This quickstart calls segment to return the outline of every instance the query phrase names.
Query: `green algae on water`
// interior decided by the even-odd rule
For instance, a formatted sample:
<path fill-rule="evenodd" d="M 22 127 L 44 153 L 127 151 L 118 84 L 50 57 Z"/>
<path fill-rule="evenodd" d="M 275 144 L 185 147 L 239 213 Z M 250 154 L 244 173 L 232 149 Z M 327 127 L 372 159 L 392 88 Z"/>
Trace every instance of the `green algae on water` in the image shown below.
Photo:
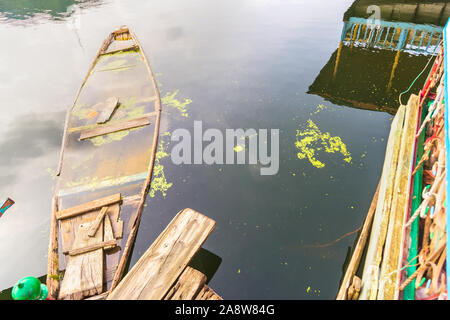
<path fill-rule="evenodd" d="M 168 189 L 172 187 L 173 183 L 168 183 L 165 176 L 164 167 L 161 163 L 161 160 L 169 156 L 167 150 L 168 142 L 165 142 L 164 139 L 165 136 L 170 136 L 170 132 L 164 132 L 161 136 L 161 141 L 158 146 L 158 149 L 155 155 L 155 161 L 153 170 L 152 179 L 149 195 L 153 199 L 158 191 L 165 197 L 167 193 Z"/>
<path fill-rule="evenodd" d="M 317 151 L 324 151 L 328 153 L 333 153 L 340 152 L 345 157 L 343 161 L 350 163 L 352 159 L 350 152 L 348 152 L 347 147 L 342 141 L 340 137 L 336 136 L 332 137 L 329 132 L 322 133 L 316 124 L 309 118 L 307 128 L 303 130 L 297 130 L 295 146 L 299 151 L 296 156 L 300 159 L 305 159 L 306 157 L 315 168 L 322 168 L 326 165 L 317 158 Z"/>
<path fill-rule="evenodd" d="M 189 117 L 189 115 L 187 111 L 187 105 L 189 105 L 192 101 L 191 99 L 187 98 L 185 98 L 183 102 L 182 102 L 176 98 L 176 97 L 179 92 L 179 90 L 178 89 L 173 92 L 174 93 L 168 92 L 166 93 L 164 97 L 161 98 L 161 103 L 164 105 L 177 109 L 181 114 L 181 116 L 185 117 Z"/>

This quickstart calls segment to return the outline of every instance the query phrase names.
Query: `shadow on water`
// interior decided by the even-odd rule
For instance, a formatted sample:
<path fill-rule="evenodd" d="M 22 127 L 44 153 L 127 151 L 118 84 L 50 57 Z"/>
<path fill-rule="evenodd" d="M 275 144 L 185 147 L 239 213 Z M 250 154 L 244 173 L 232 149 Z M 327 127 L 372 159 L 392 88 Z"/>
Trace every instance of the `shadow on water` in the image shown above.
<path fill-rule="evenodd" d="M 201 272 L 206 275 L 207 279 L 207 284 L 211 280 L 218 269 L 222 261 L 220 257 L 209 251 L 205 249 L 201 248 L 192 259 L 189 264 L 189 266 Z"/>

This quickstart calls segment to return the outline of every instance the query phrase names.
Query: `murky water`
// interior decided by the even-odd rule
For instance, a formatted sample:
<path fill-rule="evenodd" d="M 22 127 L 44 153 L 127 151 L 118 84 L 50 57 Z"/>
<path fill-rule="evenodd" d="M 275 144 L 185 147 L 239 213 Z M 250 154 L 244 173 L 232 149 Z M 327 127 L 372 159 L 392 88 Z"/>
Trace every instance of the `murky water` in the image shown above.
<path fill-rule="evenodd" d="M 27 1 L 3 0 L 0 4 L 0 33 L 3 45 L 0 55 L 0 201 L 9 197 L 17 202 L 0 220 L 0 254 L 3 258 L 0 279 L 0 288 L 7 288 L 24 275 L 42 276 L 46 271 L 50 208 L 65 112 L 72 104 L 78 89 L 101 43 L 108 33 L 120 25 L 126 24 L 136 33 L 146 52 L 158 81 L 164 106 L 157 175 L 144 212 L 131 261 L 132 266 L 179 210 L 190 207 L 216 220 L 217 226 L 204 245 L 199 264 L 208 264 L 211 287 L 226 299 L 331 299 L 335 297 L 347 255 L 356 237 L 356 233 L 330 246 L 313 246 L 330 242 L 362 225 L 380 174 L 392 115 L 387 112 L 353 108 L 356 100 L 384 110 L 396 107 L 396 95 L 407 87 L 428 59 L 405 55 L 389 100 L 383 100 L 384 94 L 375 91 L 383 91 L 396 53 L 354 50 L 352 59 L 345 61 L 345 49 L 342 54 L 342 66 L 335 82 L 329 83 L 343 24 L 342 19 L 352 0 L 288 1 L 125 1 L 121 0 L 97 1 Z M 280 169 L 276 176 L 259 176 L 259 165 L 173 165 L 169 155 L 172 144 L 168 133 L 179 127 L 193 131 L 193 120 L 202 120 L 204 128 L 231 128 L 280 128 Z M 347 97 L 347 101 L 333 99 L 333 90 Z M 355 86 L 369 78 L 374 88 Z"/>

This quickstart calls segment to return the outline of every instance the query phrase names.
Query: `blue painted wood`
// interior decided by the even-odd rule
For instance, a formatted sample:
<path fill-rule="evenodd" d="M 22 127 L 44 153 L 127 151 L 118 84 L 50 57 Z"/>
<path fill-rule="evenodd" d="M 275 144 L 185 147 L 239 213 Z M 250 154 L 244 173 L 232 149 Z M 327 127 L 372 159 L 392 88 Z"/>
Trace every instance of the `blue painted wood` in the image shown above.
<path fill-rule="evenodd" d="M 391 48 L 392 47 L 393 39 L 395 35 L 397 32 L 397 28 L 394 28 L 394 30 L 390 41 L 389 48 Z"/>
<path fill-rule="evenodd" d="M 384 29 L 383 27 L 382 27 L 378 29 L 377 38 L 376 36 L 375 44 L 376 46 L 379 42 Z"/>
<path fill-rule="evenodd" d="M 433 32 L 435 33 L 444 31 L 442 27 L 435 26 L 423 24 L 417 24 L 401 22 L 389 21 L 379 20 L 379 25 L 383 27 L 393 27 L 402 29 L 406 29 L 422 31 Z M 351 17 L 348 21 L 352 24 L 369 24 L 370 19 L 359 18 L 355 17 Z"/>
<path fill-rule="evenodd" d="M 400 34 L 399 41 L 397 45 L 397 50 L 401 50 L 403 49 L 405 45 L 407 33 L 410 31 L 407 29 L 402 29 Z"/>
<path fill-rule="evenodd" d="M 418 48 L 420 49 L 422 45 L 424 37 L 426 33 L 427 32 L 423 31 L 422 34 L 420 42 Z"/>
<path fill-rule="evenodd" d="M 361 24 L 359 25 L 358 26 L 358 30 L 357 35 L 355 40 L 359 40 L 360 33 L 362 26 L 362 24 Z"/>
<path fill-rule="evenodd" d="M 449 65 L 449 61 L 450 47 L 449 49 L 450 42 L 449 23 L 448 21 L 444 29 L 444 74 L 445 96 L 445 111 L 444 115 L 445 127 L 445 136 L 446 158 L 446 172 L 450 172 L 449 170 L 450 160 L 450 154 L 449 150 L 450 146 L 449 131 L 449 98 L 450 96 L 448 79 Z M 450 257 L 450 247 L 448 243 L 448 236 L 450 233 L 450 216 L 448 213 L 446 216 L 446 223 L 447 243 L 446 247 L 447 253 L 447 258 Z M 450 263 L 446 263 L 446 274 L 447 288 L 450 288 Z M 446 194 L 450 196 L 450 175 L 446 174 Z M 448 207 L 448 202 L 446 198 L 445 204 L 446 210 Z"/>
<path fill-rule="evenodd" d="M 415 28 L 411 41 L 410 42 L 411 49 L 412 48 L 414 41 L 417 31 Z"/>
<path fill-rule="evenodd" d="M 361 42 L 365 42 L 366 41 L 367 33 L 368 29 L 369 29 L 367 25 L 366 25 L 363 41 Z"/>
<path fill-rule="evenodd" d="M 387 27 L 387 29 L 385 39 L 382 46 L 384 47 L 388 36 L 389 34 L 390 28 L 392 27 Z"/>
<path fill-rule="evenodd" d="M 344 22 L 344 24 L 341 36 L 341 41 L 345 41 L 345 37 L 347 32 L 350 25 L 350 23 L 348 22 Z"/>
<path fill-rule="evenodd" d="M 12 199 L 8 198 L 3 204 L 0 208 L 0 218 L 6 211 L 6 210 L 10 208 L 14 203 L 14 201 Z"/>
<path fill-rule="evenodd" d="M 426 47 L 425 51 L 428 51 L 428 49 L 431 43 L 432 38 L 434 33 L 432 32 L 431 32 L 428 43 Z"/>
<path fill-rule="evenodd" d="M 444 28 L 435 26 L 409 23 L 379 20 L 377 24 L 374 24 L 372 20 L 360 18 L 352 17 L 347 21 L 345 21 L 341 37 L 341 41 L 346 41 L 345 39 L 349 29 L 350 31 L 350 37 L 347 41 L 365 44 L 369 47 L 375 47 L 386 49 L 407 50 L 430 54 L 430 46 L 435 49 L 439 42 Z M 430 38 L 425 49 L 422 48 L 423 42 L 425 35 L 430 35 Z M 439 39 L 436 44 L 432 44 L 431 38 L 435 34 L 439 34 Z M 419 33 L 421 33 L 421 37 L 418 46 L 414 46 L 414 42 Z M 395 36 L 400 30 L 400 35 L 397 43 L 394 43 Z M 408 42 L 408 32 L 412 31 L 412 38 Z M 389 44 L 388 46 L 386 43 L 392 28 L 392 31 Z M 364 36 L 360 39 L 363 26 L 365 26 Z M 384 30 L 386 34 L 383 42 L 381 43 Z"/>
<path fill-rule="evenodd" d="M 375 28 L 373 27 L 372 26 L 369 39 L 368 44 L 371 45 L 373 36 L 375 32 Z"/>

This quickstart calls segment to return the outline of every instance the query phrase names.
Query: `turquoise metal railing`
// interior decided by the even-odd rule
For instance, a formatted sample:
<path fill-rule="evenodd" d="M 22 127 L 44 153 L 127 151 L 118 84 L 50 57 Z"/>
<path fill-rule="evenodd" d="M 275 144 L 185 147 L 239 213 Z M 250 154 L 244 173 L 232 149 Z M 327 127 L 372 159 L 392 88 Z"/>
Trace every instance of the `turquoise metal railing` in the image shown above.
<path fill-rule="evenodd" d="M 439 52 L 438 48 L 442 38 L 443 28 L 437 26 L 398 22 L 351 17 L 349 20 L 344 22 L 341 39 L 344 44 L 352 45 L 404 51 L 409 51 L 426 54 L 434 54 Z"/>

